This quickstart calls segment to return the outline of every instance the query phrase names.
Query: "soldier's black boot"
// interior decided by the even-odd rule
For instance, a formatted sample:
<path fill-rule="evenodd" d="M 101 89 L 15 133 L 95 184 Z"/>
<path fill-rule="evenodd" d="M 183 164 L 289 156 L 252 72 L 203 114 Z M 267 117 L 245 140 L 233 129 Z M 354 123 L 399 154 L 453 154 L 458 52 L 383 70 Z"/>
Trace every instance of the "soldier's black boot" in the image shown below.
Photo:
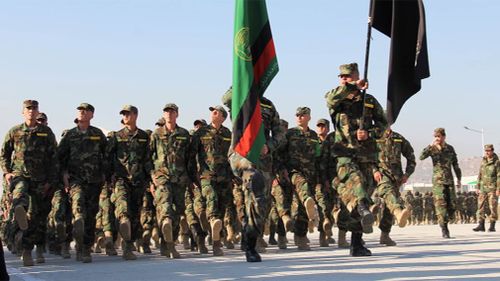
<path fill-rule="evenodd" d="M 200 224 L 194 224 L 189 227 L 193 236 L 193 239 L 196 240 L 196 245 L 199 253 L 202 254 L 206 254 L 208 253 L 208 249 L 205 244 L 205 239 L 207 235 L 207 234 L 202 228 Z"/>
<path fill-rule="evenodd" d="M 484 232 L 485 230 L 485 222 L 484 220 L 480 220 L 478 226 L 474 228 L 473 227 L 473 231 L 478 232 Z"/>
<path fill-rule="evenodd" d="M 442 237 L 445 238 L 450 238 L 450 235 L 447 223 L 443 223 L 441 224 L 440 225 L 440 226 L 442 230 Z"/>
<path fill-rule="evenodd" d="M 495 227 L 495 223 L 497 222 L 494 221 L 492 222 L 490 222 L 490 228 L 489 226 L 488 232 L 494 232 L 496 231 Z"/>
<path fill-rule="evenodd" d="M 360 202 L 357 206 L 357 210 L 361 218 L 361 223 L 363 231 L 363 233 L 367 233 L 368 234 L 373 232 L 374 217 L 373 215 L 370 211 L 367 206 L 364 202 Z"/>
<path fill-rule="evenodd" d="M 372 254 L 370 250 L 363 246 L 362 241 L 362 233 L 360 232 L 352 232 L 351 241 L 350 251 L 350 255 L 354 257 L 367 256 L 371 256 Z"/>
<path fill-rule="evenodd" d="M 246 241 L 246 251 L 245 249 L 246 261 L 249 262 L 261 262 L 261 257 L 257 251 L 256 250 L 257 237 L 250 237 L 247 235 L 243 235 L 247 237 L 243 239 L 247 240 Z"/>
<path fill-rule="evenodd" d="M 278 244 L 276 238 L 275 240 L 276 228 L 276 224 L 272 223 L 270 225 L 270 232 L 268 242 L 269 245 L 276 245 Z"/>

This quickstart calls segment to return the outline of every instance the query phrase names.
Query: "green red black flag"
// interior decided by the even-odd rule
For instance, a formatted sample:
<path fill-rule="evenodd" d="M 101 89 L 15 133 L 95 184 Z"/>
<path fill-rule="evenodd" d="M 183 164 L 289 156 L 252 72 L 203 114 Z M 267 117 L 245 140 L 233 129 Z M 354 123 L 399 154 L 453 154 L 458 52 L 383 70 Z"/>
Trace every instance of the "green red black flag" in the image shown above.
<path fill-rule="evenodd" d="M 232 148 L 239 154 L 255 164 L 259 163 L 260 152 L 265 142 L 264 130 L 262 120 L 260 100 L 271 81 L 278 72 L 278 66 L 276 54 L 267 13 L 265 0 L 236 0 L 234 40 L 232 98 L 231 111 L 233 126 Z"/>
<path fill-rule="evenodd" d="M 387 102 L 387 117 L 389 124 L 393 124 L 396 120 L 402 107 L 407 100 L 421 89 L 421 80 L 430 76 L 427 49 L 424 6 L 422 0 L 373 0 L 373 27 L 391 38 Z"/>

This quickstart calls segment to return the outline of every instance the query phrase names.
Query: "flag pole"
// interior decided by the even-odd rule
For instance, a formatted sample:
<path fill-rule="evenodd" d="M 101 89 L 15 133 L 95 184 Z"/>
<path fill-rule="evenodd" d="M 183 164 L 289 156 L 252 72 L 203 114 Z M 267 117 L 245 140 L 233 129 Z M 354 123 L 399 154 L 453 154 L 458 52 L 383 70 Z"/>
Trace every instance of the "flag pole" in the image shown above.
<path fill-rule="evenodd" d="M 368 23 L 367 32 L 367 37 L 365 53 L 364 70 L 363 78 L 367 83 L 368 81 L 368 75 L 369 55 L 370 51 L 371 35 L 372 27 L 374 12 L 374 1 L 376 0 L 370 0 L 369 11 Z M 359 129 L 362 130 L 364 129 L 365 109 L 364 102 L 365 104 L 366 90 L 362 90 L 362 102 L 363 100 L 362 113 L 361 120 L 360 124 Z"/>

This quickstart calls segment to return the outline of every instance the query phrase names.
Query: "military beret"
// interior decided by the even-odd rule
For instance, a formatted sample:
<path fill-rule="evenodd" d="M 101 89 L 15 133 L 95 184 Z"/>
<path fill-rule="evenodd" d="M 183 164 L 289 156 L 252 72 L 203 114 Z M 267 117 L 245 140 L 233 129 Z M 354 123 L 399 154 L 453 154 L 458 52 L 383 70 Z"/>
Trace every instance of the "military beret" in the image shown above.
<path fill-rule="evenodd" d="M 494 148 L 493 144 L 486 144 L 485 146 L 484 144 L 484 149 L 487 150 L 494 150 Z"/>
<path fill-rule="evenodd" d="M 163 111 L 166 111 L 168 109 L 172 109 L 177 112 L 178 112 L 178 106 L 176 104 L 172 103 L 168 103 L 164 106 Z"/>
<path fill-rule="evenodd" d="M 444 128 L 436 128 L 434 131 L 435 134 L 439 134 L 443 136 L 446 136 L 446 133 Z"/>
<path fill-rule="evenodd" d="M 38 101 L 34 100 L 27 100 L 23 101 L 23 108 L 33 107 L 37 107 L 39 106 Z"/>
<path fill-rule="evenodd" d="M 79 110 L 87 110 L 93 112 L 95 112 L 95 109 L 91 104 L 87 103 L 82 103 L 76 108 Z"/>
<path fill-rule="evenodd" d="M 209 107 L 210 112 L 211 111 L 216 110 L 220 112 L 223 116 L 225 118 L 227 118 L 227 111 L 220 105 L 216 105 L 218 106 L 213 106 Z"/>
<path fill-rule="evenodd" d="M 329 127 L 330 123 L 327 119 L 321 118 L 323 119 L 319 119 L 316 124 L 318 125 L 322 124 L 327 127 Z"/>
<path fill-rule="evenodd" d="M 339 76 L 342 75 L 350 75 L 354 73 L 359 73 L 358 68 L 358 67 L 357 63 L 351 63 L 349 64 L 344 64 L 339 66 L 339 70 L 340 70 Z"/>
<path fill-rule="evenodd" d="M 311 112 L 310 108 L 306 107 L 298 107 L 296 111 L 296 116 L 310 114 Z"/>
<path fill-rule="evenodd" d="M 123 106 L 123 107 L 119 113 L 119 114 L 123 114 L 125 112 L 132 112 L 136 114 L 138 114 L 138 110 L 137 107 L 136 107 L 132 105 L 127 105 Z"/>

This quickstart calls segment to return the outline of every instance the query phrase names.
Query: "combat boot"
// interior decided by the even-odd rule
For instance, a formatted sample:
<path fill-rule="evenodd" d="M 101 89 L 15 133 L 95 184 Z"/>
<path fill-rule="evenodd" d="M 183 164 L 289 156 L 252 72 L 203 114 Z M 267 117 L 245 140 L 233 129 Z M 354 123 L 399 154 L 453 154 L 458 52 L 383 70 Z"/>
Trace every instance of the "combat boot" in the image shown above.
<path fill-rule="evenodd" d="M 305 236 L 301 236 L 297 235 L 297 247 L 299 251 L 307 251 L 311 250 L 310 246 L 309 246 L 307 237 L 304 235 Z"/>
<path fill-rule="evenodd" d="M 233 249 L 235 248 L 234 243 L 230 240 L 226 238 L 228 237 L 224 237 L 224 243 L 223 243 L 226 248 L 229 249 Z"/>
<path fill-rule="evenodd" d="M 363 233 L 367 233 L 368 234 L 373 232 L 374 217 L 373 215 L 366 206 L 367 205 L 363 202 L 359 202 L 357 206 L 357 210 L 361 218 L 361 223 L 363 231 Z"/>
<path fill-rule="evenodd" d="M 175 247 L 175 243 L 173 242 L 166 242 L 166 252 L 167 250 L 166 256 L 174 259 L 178 259 L 182 257 L 181 256 L 177 251 Z"/>
<path fill-rule="evenodd" d="M 14 217 L 16 222 L 20 229 L 23 230 L 23 231 L 28 229 L 28 223 L 26 211 L 24 207 L 20 205 L 17 205 L 14 209 Z"/>
<path fill-rule="evenodd" d="M 68 242 L 64 242 L 62 243 L 61 244 L 61 255 L 64 259 L 68 259 L 71 258 L 71 255 L 69 251 L 70 245 L 70 243 Z"/>
<path fill-rule="evenodd" d="M 363 246 L 362 242 L 362 233 L 357 232 L 353 232 L 351 238 L 350 255 L 354 257 L 367 256 L 371 256 L 372 254 L 370 250 Z"/>
<path fill-rule="evenodd" d="M 117 254 L 117 252 L 114 245 L 112 232 L 110 231 L 105 231 L 105 236 L 104 240 L 105 246 L 105 251 L 106 255 L 111 256 L 116 256 Z"/>
<path fill-rule="evenodd" d="M 320 247 L 329 247 L 329 244 L 326 238 L 326 235 L 324 231 L 321 231 L 319 234 L 319 243 Z"/>
<path fill-rule="evenodd" d="M 485 230 L 485 222 L 484 220 L 480 220 L 478 226 L 474 228 L 473 227 L 473 231 L 478 232 L 484 232 Z"/>
<path fill-rule="evenodd" d="M 243 238 L 246 242 L 245 253 L 247 263 L 248 262 L 261 262 L 261 257 L 254 247 L 256 247 L 257 239 L 254 237 L 249 237 L 249 236 L 245 234 Z"/>
<path fill-rule="evenodd" d="M 85 247 L 82 251 L 81 258 L 82 262 L 85 263 L 91 263 L 92 261 L 91 252 L 90 254 L 90 249 Z"/>
<path fill-rule="evenodd" d="M 222 221 L 219 219 L 212 219 L 210 223 L 212 235 L 212 239 L 213 243 L 216 241 L 220 241 L 221 238 L 220 233 L 221 235 L 222 225 Z"/>
<path fill-rule="evenodd" d="M 102 253 L 102 248 L 106 247 L 104 246 L 105 244 L 104 239 L 105 241 L 104 237 L 100 236 L 101 237 L 98 237 L 96 242 L 95 245 L 94 249 L 94 253 Z"/>
<path fill-rule="evenodd" d="M 396 242 L 391 239 L 388 232 L 382 232 L 381 234 L 379 243 L 388 246 L 396 246 Z"/>
<path fill-rule="evenodd" d="M 22 254 L 23 266 L 34 266 L 34 262 L 32 258 L 32 253 L 31 255 L 32 250 L 29 250 L 23 249 Z"/>
<path fill-rule="evenodd" d="M 161 231 L 166 242 L 173 242 L 173 238 L 172 229 L 173 229 L 172 224 L 172 220 L 168 217 L 164 219 L 164 220 L 161 227 Z"/>
<path fill-rule="evenodd" d="M 336 242 L 334 238 L 333 239 L 332 235 L 328 236 L 327 234 L 327 239 L 326 237 L 328 243 L 331 244 L 335 244 Z"/>
<path fill-rule="evenodd" d="M 447 224 L 448 223 L 443 223 L 441 224 L 440 225 L 440 226 L 442 230 L 442 237 L 444 238 L 448 238 L 446 239 L 450 238 L 450 235 L 449 230 Z"/>
<path fill-rule="evenodd" d="M 181 235 L 181 239 L 183 247 L 185 250 L 189 250 L 191 247 L 190 239 L 190 235 L 188 233 L 184 233 Z"/>
<path fill-rule="evenodd" d="M 325 232 L 325 236 L 328 237 L 330 237 L 332 234 L 332 225 L 331 221 L 327 218 L 325 218 L 323 222 L 323 231 Z"/>
<path fill-rule="evenodd" d="M 149 241 L 145 241 L 143 240 L 141 245 L 140 248 L 141 252 L 144 254 L 151 254 L 152 252 L 152 250 L 151 250 Z"/>
<path fill-rule="evenodd" d="M 82 217 L 75 217 L 75 219 L 73 225 L 73 231 L 75 242 L 81 245 L 83 244 L 84 228 L 84 221 Z"/>
<path fill-rule="evenodd" d="M 286 236 L 284 236 L 278 235 L 278 239 L 277 244 L 279 249 L 287 249 L 287 240 Z"/>
<path fill-rule="evenodd" d="M 398 221 L 398 226 L 402 228 L 406 226 L 408 221 L 408 219 L 411 215 L 411 211 L 409 208 L 401 209 L 398 208 L 393 211 L 393 214 L 396 219 L 397 223 Z"/>
<path fill-rule="evenodd" d="M 152 229 L 151 238 L 153 240 L 154 246 L 156 249 L 160 249 L 161 248 L 161 244 L 160 240 L 158 227 L 155 227 Z"/>
<path fill-rule="evenodd" d="M 41 245 L 37 245 L 36 248 L 36 262 L 39 263 L 45 263 L 45 259 L 43 254 L 44 252 L 43 246 Z"/>
<path fill-rule="evenodd" d="M 126 242 L 124 246 L 123 252 L 122 254 L 122 258 L 125 260 L 136 260 L 137 258 L 137 256 L 133 253 L 131 245 L 133 243 L 129 242 Z"/>
<path fill-rule="evenodd" d="M 196 241 L 197 246 L 198 248 L 198 252 L 201 254 L 207 254 L 208 250 L 205 244 L 205 239 L 207 235 L 207 234 L 202 228 L 200 224 L 197 223 L 190 226 L 191 231 Z"/>
<path fill-rule="evenodd" d="M 215 241 L 214 239 L 213 244 L 213 256 L 223 256 L 224 254 L 223 250 L 222 249 L 222 243 L 219 241 Z"/>
<path fill-rule="evenodd" d="M 256 249 L 258 253 L 265 253 L 267 252 L 266 247 L 267 249 L 268 245 L 265 241 L 262 236 L 260 236 L 257 238 Z"/>
<path fill-rule="evenodd" d="M 57 238 L 59 241 L 63 241 L 66 240 L 66 229 L 64 223 L 57 222 L 55 227 L 56 229 Z"/>
<path fill-rule="evenodd" d="M 168 256 L 167 245 L 166 243 L 162 238 L 160 242 L 159 241 L 160 246 L 159 244 L 160 255 L 163 256 Z"/>
<path fill-rule="evenodd" d="M 495 223 L 497 222 L 493 221 L 491 223 L 490 221 L 490 226 L 488 230 L 488 232 L 496 232 L 495 225 Z"/>
<path fill-rule="evenodd" d="M 271 245 L 277 245 L 277 242 L 275 238 L 276 232 L 276 224 L 271 224 L 270 227 L 270 232 L 268 240 L 268 244 Z"/>
<path fill-rule="evenodd" d="M 76 254 L 75 256 L 75 260 L 78 261 L 82 261 L 82 249 L 80 245 L 76 244 L 75 249 Z"/>
<path fill-rule="evenodd" d="M 121 218 L 120 221 L 119 229 L 123 240 L 128 241 L 132 240 L 131 239 L 131 224 L 129 219 L 127 218 Z"/>
<path fill-rule="evenodd" d="M 286 232 L 291 232 L 293 229 L 293 222 L 290 216 L 289 215 L 285 215 L 281 217 L 284 227 Z"/>
<path fill-rule="evenodd" d="M 347 248 L 351 245 L 347 242 L 346 237 L 346 231 L 342 230 L 339 229 L 338 236 L 338 247 L 341 248 Z"/>
<path fill-rule="evenodd" d="M 305 200 L 304 205 L 308 219 L 308 229 L 310 233 L 314 232 L 315 218 L 316 213 L 315 206 L 315 202 L 313 198 L 310 197 Z"/>

